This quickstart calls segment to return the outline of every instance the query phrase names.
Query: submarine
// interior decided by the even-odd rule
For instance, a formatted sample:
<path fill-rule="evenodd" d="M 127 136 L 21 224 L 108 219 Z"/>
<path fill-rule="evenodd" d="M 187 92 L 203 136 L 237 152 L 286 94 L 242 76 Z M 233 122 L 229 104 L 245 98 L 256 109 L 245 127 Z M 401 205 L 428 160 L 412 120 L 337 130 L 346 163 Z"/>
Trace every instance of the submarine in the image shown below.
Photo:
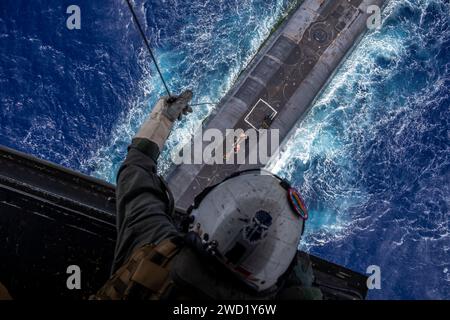
<path fill-rule="evenodd" d="M 245 131 L 249 129 L 276 131 L 281 148 L 293 132 L 294 127 L 307 113 L 314 100 L 350 51 L 367 30 L 373 6 L 381 9 L 385 0 L 304 0 L 285 20 L 266 42 L 243 73 L 239 77 L 234 86 L 221 101 L 199 130 L 204 131 L 210 129 L 220 130 L 225 137 L 230 129 Z M 177 206 L 180 211 L 186 211 L 199 193 L 204 189 L 218 183 L 235 172 L 264 167 L 265 163 L 254 163 L 248 159 L 257 142 L 250 145 L 247 141 L 241 151 L 248 160 L 241 164 L 209 164 L 205 162 L 199 164 L 185 163 L 173 167 L 168 174 L 168 183 L 174 195 Z M 191 143 L 195 144 L 195 137 Z"/>
<path fill-rule="evenodd" d="M 0 280 L 8 289 L 15 299 L 51 298 L 86 299 L 103 285 L 110 275 L 116 237 L 115 214 L 115 186 L 97 179 L 15 150 L 0 145 Z M 367 29 L 368 7 L 375 5 L 382 7 L 385 0 L 305 0 L 293 11 L 269 38 L 229 92 L 201 127 L 223 130 L 233 128 L 279 130 L 281 141 L 287 141 L 295 124 L 303 118 L 316 97 L 354 45 Z M 197 164 L 180 164 L 170 169 L 167 179 L 176 201 L 176 217 L 184 218 L 187 209 L 203 191 L 238 172 L 257 167 L 264 167 L 262 163 L 253 165 Z M 310 259 L 313 267 L 314 285 L 321 289 L 325 299 L 338 300 L 356 300 L 365 299 L 367 292 L 367 276 L 305 252 L 299 252 L 299 256 Z M 66 283 L 71 265 L 79 266 L 82 271 L 82 287 L 75 290 L 69 290 Z"/>

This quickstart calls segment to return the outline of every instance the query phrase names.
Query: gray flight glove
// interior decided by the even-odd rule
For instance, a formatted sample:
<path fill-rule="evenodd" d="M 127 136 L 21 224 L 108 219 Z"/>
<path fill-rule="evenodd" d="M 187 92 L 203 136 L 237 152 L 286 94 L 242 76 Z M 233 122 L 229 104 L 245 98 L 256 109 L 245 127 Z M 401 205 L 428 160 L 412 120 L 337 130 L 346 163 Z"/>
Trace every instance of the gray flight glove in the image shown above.
<path fill-rule="evenodd" d="M 192 108 L 188 105 L 191 100 L 193 95 L 192 91 L 188 90 L 178 96 L 164 97 L 159 100 L 153 110 L 150 116 L 141 127 L 134 138 L 145 138 L 157 144 L 161 152 L 167 139 L 171 131 L 173 124 L 177 119 L 180 120 L 183 114 L 186 115 L 192 112 Z"/>

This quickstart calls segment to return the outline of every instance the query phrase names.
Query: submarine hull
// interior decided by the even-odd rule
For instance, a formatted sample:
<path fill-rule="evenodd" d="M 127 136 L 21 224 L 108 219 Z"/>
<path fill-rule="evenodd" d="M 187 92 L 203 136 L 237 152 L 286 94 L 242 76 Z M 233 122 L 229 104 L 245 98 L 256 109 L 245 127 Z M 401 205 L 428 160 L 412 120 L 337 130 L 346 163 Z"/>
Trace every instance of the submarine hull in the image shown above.
<path fill-rule="evenodd" d="M 307 113 L 313 101 L 355 44 L 367 30 L 367 23 L 371 15 L 369 7 L 375 5 L 381 8 L 385 0 L 304 0 L 299 6 L 271 36 L 217 107 L 215 111 L 204 123 L 198 135 L 209 129 L 220 130 L 226 137 L 226 131 L 231 129 L 236 130 L 260 129 L 277 130 L 280 145 L 289 138 L 295 126 Z M 247 159 L 244 164 L 207 164 L 183 163 L 172 168 L 168 176 L 168 182 L 174 194 L 178 208 L 182 211 L 187 210 L 199 193 L 205 188 L 218 183 L 231 174 L 246 169 L 264 167 L 264 162 L 251 163 L 248 159 L 249 155 L 259 144 L 248 144 L 241 150 Z M 270 125 L 264 120 L 269 116 Z M 196 146 L 190 148 L 195 151 Z"/>

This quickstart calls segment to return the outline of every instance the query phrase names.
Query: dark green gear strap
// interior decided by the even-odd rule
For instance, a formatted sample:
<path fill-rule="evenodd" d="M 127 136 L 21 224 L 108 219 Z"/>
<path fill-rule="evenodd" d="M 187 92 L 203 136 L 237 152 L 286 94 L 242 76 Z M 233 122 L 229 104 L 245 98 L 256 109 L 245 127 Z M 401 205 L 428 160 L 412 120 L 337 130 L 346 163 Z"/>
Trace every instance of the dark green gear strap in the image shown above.
<path fill-rule="evenodd" d="M 133 138 L 132 142 L 128 148 L 129 151 L 131 148 L 136 149 L 148 156 L 156 163 L 160 154 L 160 152 L 159 148 L 157 144 L 145 138 Z"/>

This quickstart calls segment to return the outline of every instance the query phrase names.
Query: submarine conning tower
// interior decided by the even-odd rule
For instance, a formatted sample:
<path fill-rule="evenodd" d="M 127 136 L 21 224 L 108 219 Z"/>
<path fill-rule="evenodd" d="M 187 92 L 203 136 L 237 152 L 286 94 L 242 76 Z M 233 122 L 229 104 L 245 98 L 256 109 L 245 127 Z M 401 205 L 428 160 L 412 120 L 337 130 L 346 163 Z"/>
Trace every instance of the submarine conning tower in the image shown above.
<path fill-rule="evenodd" d="M 297 122 L 303 118 L 315 98 L 350 50 L 367 29 L 367 22 L 371 15 L 368 11 L 369 6 L 375 5 L 381 8 L 386 0 L 305 0 L 298 7 L 271 36 L 236 82 L 234 86 L 218 105 L 215 111 L 204 123 L 202 129 L 218 129 L 224 133 L 228 129 L 261 129 L 263 124 L 269 130 L 278 129 L 280 144 L 288 138 Z M 184 163 L 175 167 L 169 172 L 168 180 L 179 211 L 185 211 L 193 202 L 195 197 L 205 188 L 221 181 L 235 172 L 257 167 L 263 167 L 263 164 L 188 164 Z M 246 145 L 247 155 L 251 145 Z M 270 120 L 270 125 L 265 121 L 268 116 Z"/>

